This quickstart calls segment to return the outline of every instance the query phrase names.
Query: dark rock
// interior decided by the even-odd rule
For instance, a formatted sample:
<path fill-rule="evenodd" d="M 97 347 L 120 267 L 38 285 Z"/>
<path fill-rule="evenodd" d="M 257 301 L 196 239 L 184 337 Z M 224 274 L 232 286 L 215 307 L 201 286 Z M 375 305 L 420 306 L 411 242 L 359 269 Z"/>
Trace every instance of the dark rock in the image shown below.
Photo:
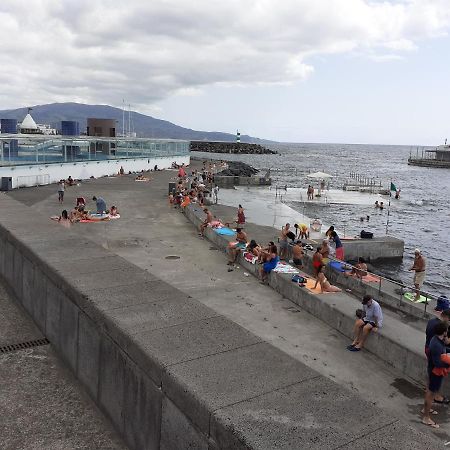
<path fill-rule="evenodd" d="M 251 166 L 242 162 L 238 162 L 228 161 L 228 168 L 216 174 L 219 176 L 235 176 L 250 177 L 258 173 L 259 171 Z"/>
<path fill-rule="evenodd" d="M 201 141 L 190 141 L 190 151 L 210 152 L 217 153 L 240 154 L 277 154 L 277 152 L 273 151 L 262 146 L 258 144 L 241 143 L 233 142 L 223 142 Z"/>

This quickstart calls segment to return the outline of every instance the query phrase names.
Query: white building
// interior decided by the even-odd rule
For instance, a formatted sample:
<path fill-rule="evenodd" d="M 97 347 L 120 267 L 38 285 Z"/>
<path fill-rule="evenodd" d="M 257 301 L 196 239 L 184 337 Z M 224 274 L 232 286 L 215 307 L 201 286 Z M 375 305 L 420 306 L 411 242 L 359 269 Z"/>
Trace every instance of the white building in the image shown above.
<path fill-rule="evenodd" d="M 52 135 L 56 135 L 57 133 L 56 129 L 52 128 L 49 124 L 36 124 L 29 112 L 25 117 L 21 124 L 19 125 L 19 129 L 21 134 L 37 134 Z"/>

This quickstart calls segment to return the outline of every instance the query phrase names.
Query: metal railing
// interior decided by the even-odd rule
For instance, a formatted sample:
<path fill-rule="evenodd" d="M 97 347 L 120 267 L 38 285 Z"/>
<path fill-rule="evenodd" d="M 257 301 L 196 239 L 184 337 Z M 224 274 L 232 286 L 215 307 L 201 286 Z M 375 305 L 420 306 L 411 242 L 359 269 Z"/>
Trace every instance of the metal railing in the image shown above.
<path fill-rule="evenodd" d="M 423 303 L 424 307 L 423 311 L 425 316 L 430 300 L 437 300 L 438 295 L 432 294 L 423 290 L 419 290 L 419 295 L 425 297 L 425 301 L 421 302 L 415 302 L 407 300 L 403 297 L 405 293 L 410 292 L 416 295 L 416 290 L 415 286 L 410 285 L 387 278 L 375 273 L 368 270 L 364 270 L 367 274 L 379 279 L 378 284 L 378 293 L 380 297 L 382 293 L 382 281 L 398 287 L 399 291 L 398 296 L 399 294 L 398 301 L 399 305 L 402 303 L 410 305 L 412 304 L 417 305 L 420 303 Z M 362 270 L 357 267 L 351 264 L 344 261 L 339 260 L 333 257 L 329 257 L 330 261 L 334 261 L 342 263 L 350 272 L 353 269 L 358 270 Z M 359 280 L 361 284 L 365 281 L 361 277 L 353 277 Z M 385 294 L 392 295 L 392 294 L 384 292 Z M 397 292 L 394 290 L 395 294 Z"/>

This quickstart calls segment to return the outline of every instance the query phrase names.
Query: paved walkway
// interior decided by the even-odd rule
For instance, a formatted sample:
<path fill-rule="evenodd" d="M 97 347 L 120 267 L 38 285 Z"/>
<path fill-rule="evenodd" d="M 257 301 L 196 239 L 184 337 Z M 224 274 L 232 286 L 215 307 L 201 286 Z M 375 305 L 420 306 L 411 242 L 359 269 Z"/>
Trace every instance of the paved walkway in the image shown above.
<path fill-rule="evenodd" d="M 177 174 L 173 170 L 151 174 L 152 180 L 148 183 L 138 183 L 130 176 L 93 180 L 66 190 L 66 205 L 73 205 L 75 197 L 82 195 L 88 199 L 95 195 L 102 195 L 110 205 L 116 204 L 123 218 L 111 222 L 73 225 L 72 229 L 102 245 L 140 267 L 146 269 L 276 346 L 326 376 L 354 391 L 422 431 L 434 433 L 444 441 L 450 441 L 450 428 L 446 408 L 440 408 L 439 422 L 442 428 L 437 432 L 421 425 L 419 412 L 421 407 L 423 392 L 421 387 L 407 379 L 368 352 L 350 353 L 345 348 L 349 341 L 336 331 L 267 287 L 260 285 L 254 277 L 246 277 L 241 267 L 228 273 L 225 255 L 214 248 L 208 241 L 199 239 L 197 231 L 178 210 L 170 209 L 167 203 L 168 181 Z M 60 213 L 60 207 L 57 202 L 56 187 L 52 193 L 46 186 L 39 200 L 33 192 L 32 208 L 49 216 Z M 30 202 L 32 188 L 8 194 L 20 201 Z M 251 226 L 266 240 L 270 234 L 276 241 L 277 231 L 270 228 Z M 226 214 L 234 215 L 229 209 Z M 93 207 L 93 201 L 88 206 Z"/>
<path fill-rule="evenodd" d="M 12 352 L 0 354 L 0 377 L 1 381 L 0 396 L 0 448 L 13 450 L 48 449 L 56 450 L 83 449 L 105 449 L 112 450 L 127 449 L 112 427 L 88 396 L 69 370 L 65 368 L 49 344 Z M 23 310 L 15 304 L 0 283 L 0 308 L 2 312 L 0 332 L 0 347 L 44 338 Z"/>

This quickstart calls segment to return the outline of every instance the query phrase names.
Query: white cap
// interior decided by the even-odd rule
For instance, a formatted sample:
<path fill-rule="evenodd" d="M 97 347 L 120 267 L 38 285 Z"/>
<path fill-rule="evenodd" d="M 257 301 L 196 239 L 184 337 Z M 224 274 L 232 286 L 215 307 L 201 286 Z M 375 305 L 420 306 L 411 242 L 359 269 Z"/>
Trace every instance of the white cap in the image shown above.
<path fill-rule="evenodd" d="M 419 248 L 416 248 L 415 251 L 415 253 L 419 253 L 420 255 L 421 251 Z"/>

